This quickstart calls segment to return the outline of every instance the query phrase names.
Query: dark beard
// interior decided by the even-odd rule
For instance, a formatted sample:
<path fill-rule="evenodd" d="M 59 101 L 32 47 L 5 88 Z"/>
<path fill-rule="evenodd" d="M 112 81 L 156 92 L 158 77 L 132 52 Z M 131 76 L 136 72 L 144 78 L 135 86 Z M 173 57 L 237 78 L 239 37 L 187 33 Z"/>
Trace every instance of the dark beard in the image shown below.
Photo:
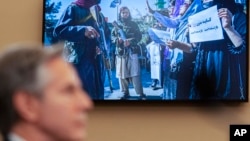
<path fill-rule="evenodd" d="M 128 23 L 130 21 L 129 18 L 121 18 L 121 22 Z"/>

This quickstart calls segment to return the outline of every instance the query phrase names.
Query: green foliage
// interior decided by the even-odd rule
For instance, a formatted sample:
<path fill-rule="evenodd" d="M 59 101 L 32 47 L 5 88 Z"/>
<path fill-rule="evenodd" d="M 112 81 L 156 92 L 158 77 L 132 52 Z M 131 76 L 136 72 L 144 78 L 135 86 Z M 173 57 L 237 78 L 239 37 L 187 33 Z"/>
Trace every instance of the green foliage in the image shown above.
<path fill-rule="evenodd" d="M 156 0 L 158 1 L 154 4 L 156 5 L 158 9 L 163 9 L 164 8 L 164 4 L 167 3 L 163 0 Z"/>
<path fill-rule="evenodd" d="M 136 19 L 133 20 L 138 24 L 138 25 L 142 34 L 142 38 L 140 42 L 138 43 L 141 45 L 145 46 L 150 40 L 148 33 L 148 29 L 152 27 L 153 27 L 154 23 L 156 22 L 153 18 L 152 16 L 147 15 L 140 18 Z M 147 20 L 148 19 L 150 20 Z"/>
<path fill-rule="evenodd" d="M 56 18 L 56 14 L 59 13 L 59 9 L 61 8 L 62 3 L 60 2 L 54 3 L 56 2 L 51 2 L 51 0 L 47 0 L 45 3 L 44 14 L 45 21 L 44 25 L 45 35 L 47 40 L 51 43 L 57 42 L 55 41 L 57 40 L 53 38 L 53 33 L 54 27 L 57 21 Z"/>
<path fill-rule="evenodd" d="M 52 20 L 56 17 L 55 14 L 59 13 L 59 10 L 62 4 L 61 2 L 55 3 L 56 2 L 51 3 L 51 0 L 47 0 L 45 4 L 45 18 L 51 20 Z"/>

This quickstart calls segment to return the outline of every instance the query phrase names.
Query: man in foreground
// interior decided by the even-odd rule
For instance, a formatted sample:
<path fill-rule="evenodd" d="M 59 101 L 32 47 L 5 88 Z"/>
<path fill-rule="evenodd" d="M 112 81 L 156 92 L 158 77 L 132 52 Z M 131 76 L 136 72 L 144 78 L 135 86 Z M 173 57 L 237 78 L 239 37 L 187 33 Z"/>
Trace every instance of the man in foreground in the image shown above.
<path fill-rule="evenodd" d="M 0 55 L 0 113 L 0 130 L 4 138 L 4 141 L 50 141 L 83 141 L 86 137 L 86 124 L 89 110 L 93 107 L 92 103 L 86 92 L 82 90 L 81 83 L 73 67 L 69 64 L 65 62 L 61 56 L 61 51 L 53 49 L 45 49 L 37 45 L 25 46 L 18 45 L 18 46 L 10 48 Z"/>

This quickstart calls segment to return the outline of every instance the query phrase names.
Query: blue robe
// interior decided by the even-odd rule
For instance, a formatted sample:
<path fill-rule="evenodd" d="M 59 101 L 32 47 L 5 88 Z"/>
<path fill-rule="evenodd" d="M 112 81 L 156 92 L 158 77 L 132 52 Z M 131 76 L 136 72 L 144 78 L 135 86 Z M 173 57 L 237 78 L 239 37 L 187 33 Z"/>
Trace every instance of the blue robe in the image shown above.
<path fill-rule="evenodd" d="M 104 99 L 104 67 L 102 57 L 102 55 L 96 55 L 96 47 L 101 47 L 100 39 L 90 39 L 84 35 L 87 26 L 93 26 L 98 32 L 98 28 L 95 21 L 91 15 L 90 17 L 90 13 L 89 9 L 83 8 L 78 6 L 74 4 L 70 4 L 67 8 L 62 15 L 56 26 L 55 25 L 54 36 L 60 40 L 65 41 L 64 51 L 64 55 L 66 60 L 74 65 L 82 82 L 84 88 L 93 100 L 99 100 Z M 110 35 L 110 32 L 106 26 L 106 35 Z M 104 22 L 104 18 L 103 19 Z"/>
<path fill-rule="evenodd" d="M 246 72 L 247 71 L 246 66 L 247 66 L 246 59 L 247 61 L 246 52 L 246 34 L 247 22 L 246 15 L 241 12 L 237 12 L 233 17 L 233 26 L 236 31 L 241 35 L 244 41 L 240 47 L 236 48 L 232 43 L 226 33 L 224 33 L 225 39 L 216 41 L 203 42 L 198 45 L 193 80 L 191 92 L 190 99 L 215 99 L 219 100 L 223 99 L 232 100 L 246 100 L 246 81 L 247 77 Z"/>
<path fill-rule="evenodd" d="M 180 100 L 185 99 L 183 100 L 189 99 L 189 95 L 191 84 L 193 73 L 193 62 L 195 58 L 195 54 L 192 54 L 186 53 L 181 50 L 177 48 L 173 49 L 173 55 L 171 59 L 172 62 L 175 62 L 179 69 L 175 69 L 180 71 L 172 72 L 171 72 L 169 77 L 173 80 L 171 83 L 174 83 L 170 86 L 175 88 L 172 88 L 175 96 L 176 94 L 176 99 Z M 172 39 L 180 42 L 189 43 L 189 39 L 186 33 L 188 26 L 188 17 L 193 15 L 199 12 L 203 9 L 201 0 L 193 0 L 193 1 L 184 14 L 180 17 L 173 19 L 167 17 L 160 14 L 156 12 L 154 13 L 154 17 L 162 24 L 167 27 L 171 28 L 175 28 L 175 31 Z"/>

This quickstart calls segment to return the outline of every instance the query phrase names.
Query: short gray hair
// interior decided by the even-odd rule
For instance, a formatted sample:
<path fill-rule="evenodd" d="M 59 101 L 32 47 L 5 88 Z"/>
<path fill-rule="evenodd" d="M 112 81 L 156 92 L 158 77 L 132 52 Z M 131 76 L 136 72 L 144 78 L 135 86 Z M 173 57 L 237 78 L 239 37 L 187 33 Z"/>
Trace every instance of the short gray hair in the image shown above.
<path fill-rule="evenodd" d="M 14 93 L 18 90 L 22 90 L 33 94 L 37 94 L 41 89 L 40 82 L 39 71 L 40 67 L 47 62 L 51 60 L 62 56 L 62 49 L 58 48 L 45 48 L 41 45 L 33 44 L 20 44 L 16 45 L 7 48 L 7 50 L 3 51 L 0 55 L 0 112 L 0 130 L 4 136 L 8 133 L 11 127 L 19 118 L 13 105 L 12 100 Z"/>

